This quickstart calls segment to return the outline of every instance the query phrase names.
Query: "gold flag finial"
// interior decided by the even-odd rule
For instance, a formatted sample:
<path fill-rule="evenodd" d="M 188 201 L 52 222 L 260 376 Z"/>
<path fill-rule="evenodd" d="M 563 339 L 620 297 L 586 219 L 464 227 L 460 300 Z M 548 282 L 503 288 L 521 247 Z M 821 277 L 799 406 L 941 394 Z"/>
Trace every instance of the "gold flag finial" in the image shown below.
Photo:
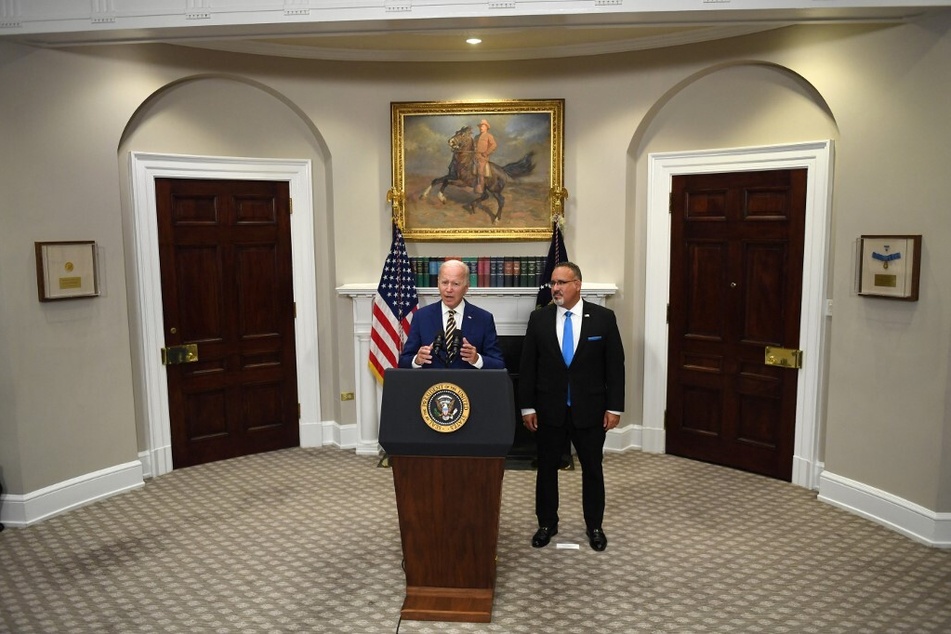
<path fill-rule="evenodd" d="M 565 213 L 564 204 L 564 200 L 568 198 L 568 192 L 566 188 L 558 186 L 551 188 L 549 194 L 552 201 L 552 210 L 551 219 L 553 223 L 557 222 L 560 228 L 563 228 L 565 219 L 564 218 Z"/>
<path fill-rule="evenodd" d="M 560 213 L 564 214 L 563 208 L 564 204 L 564 200 L 568 198 L 568 192 L 566 188 L 562 187 L 552 187 L 549 194 L 553 201 L 554 210 L 553 215 Z"/>
<path fill-rule="evenodd" d="M 386 196 L 386 201 L 392 205 L 392 220 L 401 231 L 404 229 L 404 223 L 405 219 L 404 212 L 404 201 L 405 197 L 403 192 L 394 188 L 389 189 Z"/>

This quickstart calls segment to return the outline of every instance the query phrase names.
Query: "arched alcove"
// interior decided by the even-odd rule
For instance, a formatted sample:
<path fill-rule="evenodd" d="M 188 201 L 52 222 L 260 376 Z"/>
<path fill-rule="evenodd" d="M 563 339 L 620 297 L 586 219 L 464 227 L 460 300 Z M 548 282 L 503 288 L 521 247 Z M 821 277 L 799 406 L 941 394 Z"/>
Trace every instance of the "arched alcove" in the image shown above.
<path fill-rule="evenodd" d="M 155 215 L 154 182 L 155 177 L 282 180 L 289 181 L 295 214 L 291 217 L 294 293 L 297 306 L 296 338 L 302 445 L 322 445 L 320 396 L 322 386 L 331 391 L 334 379 L 332 372 L 319 373 L 320 365 L 332 365 L 330 353 L 321 361 L 317 322 L 334 320 L 333 229 L 329 203 L 330 177 L 329 156 L 324 143 L 311 121 L 290 101 L 265 86 L 239 77 L 202 75 L 179 80 L 153 93 L 136 111 L 125 128 L 117 153 L 122 185 L 124 232 L 133 342 L 133 366 L 137 391 L 136 406 L 139 447 L 149 475 L 158 475 L 171 469 L 168 399 L 163 369 L 154 353 L 164 345 Z M 331 352 L 336 344 L 331 341 L 324 346 Z"/>
<path fill-rule="evenodd" d="M 801 327 L 804 341 L 810 346 L 809 365 L 801 372 L 793 482 L 812 489 L 818 482 L 822 396 L 820 378 L 825 368 L 826 306 L 831 218 L 832 145 L 838 134 L 833 114 L 825 100 L 809 82 L 791 70 L 771 63 L 737 62 L 704 68 L 671 87 L 651 108 L 634 134 L 629 149 L 629 176 L 627 218 L 635 247 L 626 254 L 625 270 L 632 271 L 635 286 L 633 314 L 644 319 L 633 328 L 645 337 L 637 352 L 637 367 L 643 371 L 635 401 L 644 403 L 642 418 L 642 445 L 646 451 L 664 451 L 664 420 L 667 364 L 666 309 L 670 263 L 669 187 L 671 175 L 706 172 L 742 171 L 802 166 L 809 170 L 806 249 Z"/>

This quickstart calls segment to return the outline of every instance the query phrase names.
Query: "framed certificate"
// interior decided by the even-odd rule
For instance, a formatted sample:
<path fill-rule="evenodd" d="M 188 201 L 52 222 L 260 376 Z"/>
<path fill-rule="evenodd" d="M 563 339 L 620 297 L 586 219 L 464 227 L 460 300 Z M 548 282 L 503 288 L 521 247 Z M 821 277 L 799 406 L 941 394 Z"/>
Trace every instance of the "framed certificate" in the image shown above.
<path fill-rule="evenodd" d="M 922 235 L 864 235 L 860 237 L 859 256 L 858 295 L 881 297 L 909 301 L 917 301 L 919 292 L 920 256 Z"/>
<path fill-rule="evenodd" d="M 92 241 L 65 242 L 36 242 L 35 247 L 39 301 L 44 302 L 99 296 L 99 288 L 96 243 Z"/>

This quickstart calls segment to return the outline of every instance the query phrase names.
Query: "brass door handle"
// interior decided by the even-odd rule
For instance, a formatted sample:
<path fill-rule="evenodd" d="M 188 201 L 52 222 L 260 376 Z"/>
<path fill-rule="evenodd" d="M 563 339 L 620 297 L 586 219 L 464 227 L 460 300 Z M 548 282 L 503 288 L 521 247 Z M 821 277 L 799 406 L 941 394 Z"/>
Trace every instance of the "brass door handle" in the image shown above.
<path fill-rule="evenodd" d="M 171 365 L 196 362 L 199 360 L 197 344 L 186 344 L 184 345 L 166 347 L 161 349 L 162 361 L 163 365 Z"/>
<path fill-rule="evenodd" d="M 767 346 L 765 348 L 765 357 L 764 361 L 766 365 L 790 368 L 791 369 L 800 369 L 802 366 L 802 350 L 790 349 Z"/>

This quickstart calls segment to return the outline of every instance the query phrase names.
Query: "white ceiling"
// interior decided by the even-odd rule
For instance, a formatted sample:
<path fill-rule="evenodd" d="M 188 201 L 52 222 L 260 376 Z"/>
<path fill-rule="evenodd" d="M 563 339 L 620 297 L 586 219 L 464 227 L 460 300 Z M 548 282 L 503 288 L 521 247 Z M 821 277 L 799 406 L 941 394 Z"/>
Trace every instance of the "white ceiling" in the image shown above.
<path fill-rule="evenodd" d="M 894 23 L 912 19 L 935 7 L 951 6 L 950 0 L 919 0 L 900 2 L 833 0 L 603 0 L 253 0 L 190 0 L 172 3 L 167 0 L 1 0 L 0 5 L 0 38 L 46 47 L 159 42 L 272 56 L 340 60 L 387 61 L 478 61 L 570 57 L 665 47 L 738 36 L 803 23 Z M 481 37 L 483 43 L 475 47 L 464 42 L 468 36 Z"/>

